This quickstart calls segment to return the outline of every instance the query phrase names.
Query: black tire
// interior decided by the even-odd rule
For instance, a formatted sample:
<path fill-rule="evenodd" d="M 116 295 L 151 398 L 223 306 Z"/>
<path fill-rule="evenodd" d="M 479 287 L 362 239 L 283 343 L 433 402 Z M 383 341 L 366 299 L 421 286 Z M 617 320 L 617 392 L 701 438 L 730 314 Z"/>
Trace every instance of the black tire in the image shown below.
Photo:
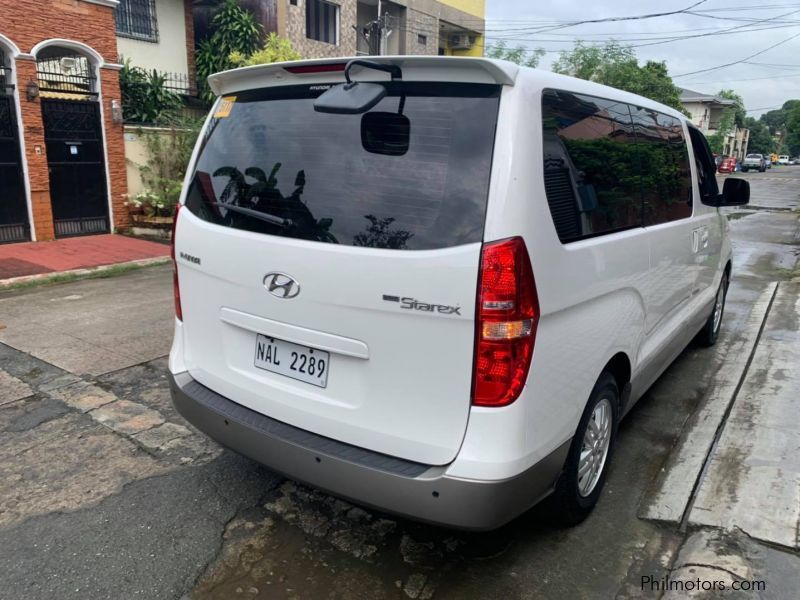
<path fill-rule="evenodd" d="M 728 272 L 724 272 L 715 298 L 715 302 L 710 314 L 705 324 L 697 337 L 698 342 L 703 346 L 710 347 L 714 345 L 718 338 L 724 313 L 725 301 L 729 284 Z M 720 310 L 718 319 L 715 318 L 717 311 L 717 302 L 721 300 Z"/>
<path fill-rule="evenodd" d="M 742 172 L 747 173 L 748 171 L 748 169 L 743 167 L 742 170 Z"/>
<path fill-rule="evenodd" d="M 550 502 L 556 517 L 563 525 L 570 526 L 579 524 L 591 513 L 599 499 L 605 482 L 615 443 L 619 413 L 619 390 L 615 378 L 605 371 L 595 384 L 574 436 L 563 472 Z M 608 445 L 599 475 L 588 494 L 581 494 L 578 472 L 581 454 L 587 429 L 596 407 L 607 399 L 610 406 L 610 425 Z"/>

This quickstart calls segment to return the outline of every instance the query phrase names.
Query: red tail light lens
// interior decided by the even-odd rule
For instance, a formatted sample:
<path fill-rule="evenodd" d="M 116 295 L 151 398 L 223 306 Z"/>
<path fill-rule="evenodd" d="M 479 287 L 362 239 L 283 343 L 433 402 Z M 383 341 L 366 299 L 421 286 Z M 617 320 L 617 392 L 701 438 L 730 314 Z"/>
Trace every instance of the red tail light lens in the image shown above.
<path fill-rule="evenodd" d="M 530 366 L 539 314 L 538 301 L 532 269 L 524 241 L 518 237 L 485 244 L 482 251 L 478 292 L 476 341 L 473 388 L 473 405 L 497 407 L 508 405 L 518 398 L 524 386 Z"/>
<path fill-rule="evenodd" d="M 171 256 L 173 263 L 173 287 L 175 310 L 175 314 L 178 320 L 182 321 L 182 312 L 180 294 L 178 275 L 175 248 L 175 237 L 179 213 L 182 205 L 179 202 L 176 206 L 172 228 L 171 237 Z"/>

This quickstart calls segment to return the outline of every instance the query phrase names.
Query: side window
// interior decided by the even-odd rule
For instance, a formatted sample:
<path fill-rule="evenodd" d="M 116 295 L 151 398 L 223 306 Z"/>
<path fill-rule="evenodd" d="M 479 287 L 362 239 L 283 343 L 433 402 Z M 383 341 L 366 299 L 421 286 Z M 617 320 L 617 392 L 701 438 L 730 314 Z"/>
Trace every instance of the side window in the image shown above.
<path fill-rule="evenodd" d="M 705 198 L 712 197 L 716 197 L 719 193 L 716 177 L 716 165 L 712 154 L 705 137 L 699 130 L 694 127 L 690 126 L 689 130 L 693 148 L 694 158 L 696 165 L 700 195 Z"/>
<path fill-rule="evenodd" d="M 649 109 L 645 109 L 632 106 L 631 111 L 639 147 L 642 183 L 644 226 L 651 225 L 687 218 L 692 215 L 691 178 L 688 151 L 681 120 Z"/>
<path fill-rule="evenodd" d="M 548 203 L 559 238 L 562 243 L 630 228 L 641 226 L 641 196 L 637 146 L 628 106 L 623 103 L 562 91 L 545 90 L 543 94 L 543 148 L 545 185 Z"/>

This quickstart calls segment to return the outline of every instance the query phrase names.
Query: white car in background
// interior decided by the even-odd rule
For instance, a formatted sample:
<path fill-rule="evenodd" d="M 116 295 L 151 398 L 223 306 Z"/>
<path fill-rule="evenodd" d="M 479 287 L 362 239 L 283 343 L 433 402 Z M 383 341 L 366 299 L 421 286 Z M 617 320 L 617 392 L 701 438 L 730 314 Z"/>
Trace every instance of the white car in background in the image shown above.
<path fill-rule="evenodd" d="M 703 135 L 677 111 L 648 99 L 594 83 L 489 59 L 411 56 L 315 60 L 250 67 L 213 75 L 208 81 L 219 97 L 203 129 L 187 175 L 174 235 L 176 329 L 169 362 L 173 403 L 186 419 L 221 443 L 295 479 L 373 508 L 447 526 L 479 530 L 499 527 L 552 493 L 566 523 L 586 518 L 599 499 L 608 472 L 619 421 L 694 337 L 711 346 L 719 334 L 732 263 L 727 221 L 719 207 L 747 203 L 750 189 L 744 179 L 728 178 L 719 194 L 713 157 Z"/>
<path fill-rule="evenodd" d="M 790 164 L 790 157 L 787 155 L 780 155 L 777 162 L 780 165 L 786 165 Z"/>

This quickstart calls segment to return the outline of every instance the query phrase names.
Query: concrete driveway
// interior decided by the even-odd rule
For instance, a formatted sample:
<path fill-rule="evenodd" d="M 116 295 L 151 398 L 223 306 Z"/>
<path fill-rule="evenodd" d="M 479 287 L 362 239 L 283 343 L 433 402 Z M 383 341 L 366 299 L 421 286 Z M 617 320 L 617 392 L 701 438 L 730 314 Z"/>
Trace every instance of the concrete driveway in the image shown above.
<path fill-rule="evenodd" d="M 791 361 L 785 342 L 797 334 L 797 299 L 798 218 L 791 210 L 800 193 L 800 166 L 744 176 L 752 181 L 754 209 L 730 212 L 736 257 L 721 341 L 712 351 L 690 346 L 644 397 L 621 426 L 618 447 L 603 498 L 590 520 L 570 530 L 552 527 L 547 506 L 540 507 L 498 531 L 487 534 L 467 534 L 433 528 L 368 511 L 294 483 L 214 444 L 185 423 L 171 406 L 165 376 L 172 321 L 171 267 L 153 267 L 110 279 L 85 281 L 0 294 L 0 598 L 462 598 L 466 597 L 555 598 L 661 597 L 664 591 L 642 584 L 678 576 L 766 581 L 763 598 L 793 597 L 800 563 L 796 543 L 766 539 L 794 517 L 790 486 L 797 476 L 796 461 L 775 447 L 772 460 L 796 466 L 788 484 L 773 495 L 759 490 L 764 474 L 729 479 L 731 461 L 755 451 L 757 460 L 769 460 L 769 446 L 742 447 L 742 436 L 761 436 L 793 409 L 786 395 L 798 384 L 790 372 L 770 369 L 770 357 Z M 774 527 L 755 531 L 745 516 L 769 509 L 771 500 L 790 504 L 775 515 Z M 758 392 L 766 387 L 783 398 L 774 412 L 755 410 L 771 401 Z M 719 507 L 711 517 L 694 509 Z"/>

